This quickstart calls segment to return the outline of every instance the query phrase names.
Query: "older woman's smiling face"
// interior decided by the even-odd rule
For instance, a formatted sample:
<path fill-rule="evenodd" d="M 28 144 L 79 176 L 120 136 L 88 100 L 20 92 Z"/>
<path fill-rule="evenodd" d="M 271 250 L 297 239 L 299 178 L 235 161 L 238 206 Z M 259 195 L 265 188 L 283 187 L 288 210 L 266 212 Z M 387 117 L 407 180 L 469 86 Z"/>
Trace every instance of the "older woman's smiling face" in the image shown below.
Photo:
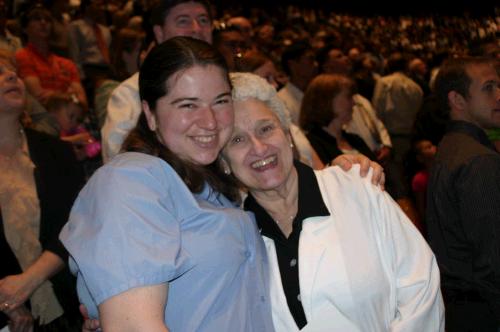
<path fill-rule="evenodd" d="M 229 165 L 234 175 L 251 191 L 262 191 L 280 189 L 289 179 L 293 165 L 293 153 L 290 135 L 284 131 L 277 117 L 264 102 L 253 98 L 238 100 L 233 103 L 235 114 L 235 125 L 233 133 L 229 141 L 224 148 L 222 155 Z"/>

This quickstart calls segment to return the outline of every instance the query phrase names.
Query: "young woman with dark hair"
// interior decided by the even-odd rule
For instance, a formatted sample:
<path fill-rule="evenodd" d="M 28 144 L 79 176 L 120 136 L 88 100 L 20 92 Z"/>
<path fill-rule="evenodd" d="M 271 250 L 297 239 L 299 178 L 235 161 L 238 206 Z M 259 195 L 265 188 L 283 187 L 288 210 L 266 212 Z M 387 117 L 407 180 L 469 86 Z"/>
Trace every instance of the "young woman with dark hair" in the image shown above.
<path fill-rule="evenodd" d="M 124 152 L 96 172 L 81 193 L 74 206 L 70 219 L 60 236 L 73 258 L 72 264 L 77 272 L 80 298 L 95 318 L 98 310 L 101 326 L 107 331 L 167 331 L 167 327 L 174 331 L 273 331 L 265 272 L 264 250 L 255 222 L 226 197 L 237 198 L 236 186 L 218 181 L 219 171 L 215 164 L 220 151 L 232 133 L 233 119 L 231 88 L 224 59 L 209 44 L 189 38 L 176 37 L 154 48 L 141 67 L 139 81 L 143 112 L 137 125 L 124 144 Z"/>

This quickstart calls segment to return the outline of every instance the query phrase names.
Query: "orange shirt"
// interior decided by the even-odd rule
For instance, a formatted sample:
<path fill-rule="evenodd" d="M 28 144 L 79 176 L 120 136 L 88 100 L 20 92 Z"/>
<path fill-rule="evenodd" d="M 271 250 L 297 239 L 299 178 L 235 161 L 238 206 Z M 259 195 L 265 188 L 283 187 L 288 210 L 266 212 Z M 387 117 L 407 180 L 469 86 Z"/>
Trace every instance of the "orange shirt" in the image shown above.
<path fill-rule="evenodd" d="M 18 73 L 21 78 L 35 76 L 39 78 L 42 88 L 49 90 L 65 93 L 72 82 L 76 82 L 80 83 L 80 80 L 77 68 L 74 62 L 70 60 L 51 53 L 46 57 L 42 55 L 34 48 L 32 44 L 28 43 L 27 46 L 19 50 L 16 54 L 16 59 L 18 66 Z"/>

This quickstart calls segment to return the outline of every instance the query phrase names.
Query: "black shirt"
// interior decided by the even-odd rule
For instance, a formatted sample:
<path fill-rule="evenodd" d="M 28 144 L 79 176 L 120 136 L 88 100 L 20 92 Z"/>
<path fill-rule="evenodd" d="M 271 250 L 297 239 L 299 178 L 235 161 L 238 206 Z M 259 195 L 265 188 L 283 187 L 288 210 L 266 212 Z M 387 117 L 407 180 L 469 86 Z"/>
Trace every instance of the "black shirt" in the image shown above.
<path fill-rule="evenodd" d="M 447 128 L 447 132 L 439 146 L 435 162 L 430 174 L 427 204 L 427 225 L 430 244 L 435 254 L 441 271 L 443 293 L 476 293 L 489 303 L 496 317 L 500 322 L 500 156 L 482 129 L 470 123 L 459 121 L 452 121 Z"/>
<path fill-rule="evenodd" d="M 299 180 L 298 212 L 293 222 L 293 229 L 288 239 L 285 237 L 278 226 L 272 218 L 257 202 L 250 193 L 244 203 L 245 210 L 252 211 L 255 215 L 258 225 L 261 230 L 261 235 L 268 237 L 274 241 L 281 278 L 282 283 L 289 309 L 299 329 L 302 329 L 307 323 L 300 297 L 299 269 L 298 252 L 300 233 L 302 229 L 302 221 L 307 218 L 317 216 L 329 216 L 330 214 L 323 200 L 316 178 L 312 169 L 305 165 L 299 162 L 295 162 Z"/>

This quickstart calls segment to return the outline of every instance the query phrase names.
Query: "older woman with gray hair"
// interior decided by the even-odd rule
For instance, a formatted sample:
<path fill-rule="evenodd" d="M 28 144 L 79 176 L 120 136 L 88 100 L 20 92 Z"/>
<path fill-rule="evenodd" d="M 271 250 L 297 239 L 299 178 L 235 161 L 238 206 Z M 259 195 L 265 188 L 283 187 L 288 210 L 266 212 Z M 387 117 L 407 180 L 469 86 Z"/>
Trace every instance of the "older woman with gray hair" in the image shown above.
<path fill-rule="evenodd" d="M 251 72 L 263 78 L 276 89 L 278 85 L 274 79 L 278 73 L 271 59 L 259 52 L 254 51 L 250 51 L 245 53 L 241 59 L 237 63 L 237 71 L 242 72 Z M 315 169 L 321 169 L 325 166 L 320 158 L 301 129 L 292 122 L 289 125 L 289 130 L 295 144 L 294 152 L 299 160 Z M 281 108 L 280 112 L 289 118 L 289 112 L 281 102 L 280 108 Z"/>
<path fill-rule="evenodd" d="M 273 320 L 276 331 L 444 331 L 443 306 L 440 290 L 439 271 L 433 254 L 419 233 L 387 193 L 370 183 L 370 178 L 361 178 L 356 165 L 350 172 L 343 172 L 337 166 L 316 171 L 294 159 L 292 139 L 289 130 L 290 120 L 285 108 L 276 96 L 276 91 L 263 79 L 251 74 L 236 73 L 232 75 L 235 128 L 222 153 L 221 162 L 249 191 L 243 208 L 254 213 L 266 246 L 270 264 L 270 283 Z"/>

